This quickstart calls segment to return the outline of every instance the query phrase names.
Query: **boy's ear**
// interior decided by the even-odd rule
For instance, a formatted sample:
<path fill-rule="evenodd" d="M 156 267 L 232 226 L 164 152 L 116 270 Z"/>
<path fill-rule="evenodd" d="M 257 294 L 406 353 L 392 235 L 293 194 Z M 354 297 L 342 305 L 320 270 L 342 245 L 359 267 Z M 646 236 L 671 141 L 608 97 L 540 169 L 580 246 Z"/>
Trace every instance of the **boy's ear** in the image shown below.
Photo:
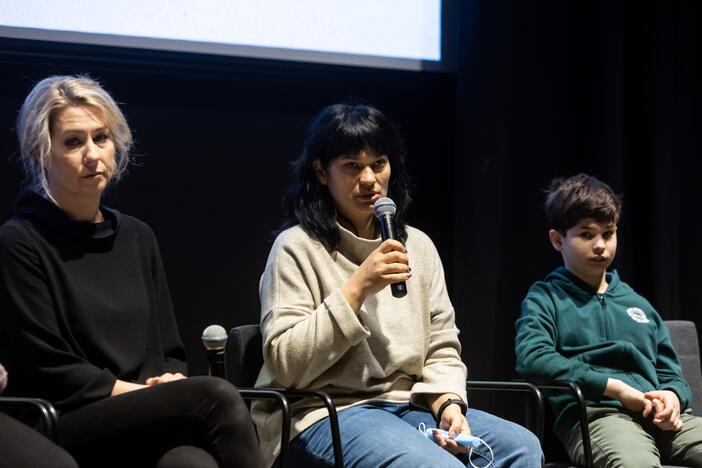
<path fill-rule="evenodd" d="M 319 159 L 315 159 L 312 164 L 313 165 L 313 169 L 318 180 L 322 185 L 327 185 L 327 179 L 325 174 L 324 169 Z"/>
<path fill-rule="evenodd" d="M 562 249 L 563 240 L 563 236 L 560 232 L 555 229 L 550 229 L 548 233 L 549 239 L 554 249 L 560 252 Z"/>

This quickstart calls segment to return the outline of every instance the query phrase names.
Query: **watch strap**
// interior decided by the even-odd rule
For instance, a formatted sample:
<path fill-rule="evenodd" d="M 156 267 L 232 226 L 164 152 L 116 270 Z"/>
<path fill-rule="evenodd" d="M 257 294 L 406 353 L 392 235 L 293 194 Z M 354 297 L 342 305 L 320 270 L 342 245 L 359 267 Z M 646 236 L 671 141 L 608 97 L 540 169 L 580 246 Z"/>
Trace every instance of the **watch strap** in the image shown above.
<path fill-rule="evenodd" d="M 441 421 L 442 415 L 445 409 L 452 404 L 455 404 L 461 407 L 461 412 L 465 415 L 467 411 L 468 407 L 466 403 L 460 399 L 455 399 L 449 398 L 442 403 L 439 408 L 437 412 L 436 419 L 439 424 Z"/>

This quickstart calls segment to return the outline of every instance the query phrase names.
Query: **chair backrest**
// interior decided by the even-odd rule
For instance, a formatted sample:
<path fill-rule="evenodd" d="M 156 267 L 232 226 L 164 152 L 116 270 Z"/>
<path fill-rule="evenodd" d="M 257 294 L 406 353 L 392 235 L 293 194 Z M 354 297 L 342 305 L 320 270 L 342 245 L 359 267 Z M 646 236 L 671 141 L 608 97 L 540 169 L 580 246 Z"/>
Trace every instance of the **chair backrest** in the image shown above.
<path fill-rule="evenodd" d="M 262 336 L 258 324 L 244 325 L 232 328 L 229 333 L 229 337 L 226 350 L 229 380 L 237 386 L 242 388 L 253 387 L 263 364 L 262 345 Z"/>
<path fill-rule="evenodd" d="M 684 376 L 691 388 L 693 393 L 692 410 L 695 415 L 702 415 L 702 372 L 700 362 L 700 352 L 697 331 L 694 323 L 690 321 L 682 321 L 674 320 L 665 322 L 669 329 L 671 340 L 677 352 L 682 368 Z"/>

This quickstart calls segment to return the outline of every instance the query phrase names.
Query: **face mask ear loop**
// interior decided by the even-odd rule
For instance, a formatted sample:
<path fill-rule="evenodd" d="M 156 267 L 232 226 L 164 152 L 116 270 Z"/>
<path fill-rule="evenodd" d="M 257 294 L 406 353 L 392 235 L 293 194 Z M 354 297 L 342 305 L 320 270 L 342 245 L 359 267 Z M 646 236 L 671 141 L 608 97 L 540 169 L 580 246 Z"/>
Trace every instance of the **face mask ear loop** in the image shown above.
<path fill-rule="evenodd" d="M 489 468 L 490 466 L 494 466 L 494 454 L 492 448 L 485 441 L 481 439 L 476 437 L 489 451 L 490 453 L 490 460 L 489 460 L 487 465 L 481 467 L 473 463 L 473 461 L 471 457 L 473 449 L 473 447 L 470 448 L 468 453 L 470 465 L 474 468 Z"/>

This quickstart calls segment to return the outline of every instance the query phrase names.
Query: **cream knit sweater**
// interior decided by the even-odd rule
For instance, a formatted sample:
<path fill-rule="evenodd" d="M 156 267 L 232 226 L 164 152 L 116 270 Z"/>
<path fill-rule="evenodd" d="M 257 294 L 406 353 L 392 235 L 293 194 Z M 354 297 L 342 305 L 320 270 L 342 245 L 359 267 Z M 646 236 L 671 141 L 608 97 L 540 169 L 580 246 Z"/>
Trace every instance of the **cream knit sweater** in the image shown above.
<path fill-rule="evenodd" d="M 331 253 L 297 226 L 280 233 L 272 248 L 260 284 L 264 364 L 256 384 L 259 388 L 269 386 L 320 389 L 329 393 L 339 409 L 370 400 L 408 402 L 426 408 L 424 394 L 456 393 L 466 400 L 466 368 L 460 358 L 460 347 L 453 309 L 446 290 L 443 268 L 435 246 L 423 232 L 407 226 L 408 237 L 406 244 L 413 276 L 407 283 L 408 294 L 402 299 L 393 298 L 389 287 L 366 299 L 358 314 L 354 313 L 339 289 L 370 253 L 381 244 L 381 239 L 362 239 L 340 226 L 341 241 L 338 249 Z M 271 404 L 255 402 L 252 411 L 266 461 L 272 465 L 280 449 L 281 414 Z M 317 421 L 327 416 L 327 412 L 318 401 L 306 400 L 293 405 L 292 438 Z"/>

